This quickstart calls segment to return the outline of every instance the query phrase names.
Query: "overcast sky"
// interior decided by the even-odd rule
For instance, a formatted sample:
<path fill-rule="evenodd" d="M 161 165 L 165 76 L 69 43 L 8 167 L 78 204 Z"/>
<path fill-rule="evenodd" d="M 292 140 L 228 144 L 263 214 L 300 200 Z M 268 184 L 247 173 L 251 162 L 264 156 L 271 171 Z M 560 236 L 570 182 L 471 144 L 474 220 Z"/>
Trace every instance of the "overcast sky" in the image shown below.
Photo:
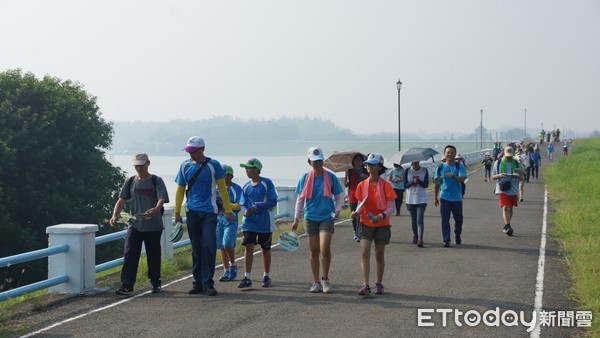
<path fill-rule="evenodd" d="M 536 0 L 388 1 L 322 0 L 168 1 L 0 0 L 0 71 L 17 68 L 41 76 L 48 75 L 80 82 L 98 101 L 103 117 L 111 121 L 139 120 L 164 121 L 176 118 L 197 119 L 226 115 L 243 119 L 288 116 L 305 116 L 325 118 L 357 133 L 394 132 L 398 130 L 398 96 L 396 81 L 401 79 L 401 122 L 403 131 L 422 132 L 433 130 L 470 131 L 479 126 L 481 108 L 484 127 L 514 126 L 522 128 L 526 121 L 528 128 L 564 128 L 582 132 L 600 129 L 600 0 Z"/>

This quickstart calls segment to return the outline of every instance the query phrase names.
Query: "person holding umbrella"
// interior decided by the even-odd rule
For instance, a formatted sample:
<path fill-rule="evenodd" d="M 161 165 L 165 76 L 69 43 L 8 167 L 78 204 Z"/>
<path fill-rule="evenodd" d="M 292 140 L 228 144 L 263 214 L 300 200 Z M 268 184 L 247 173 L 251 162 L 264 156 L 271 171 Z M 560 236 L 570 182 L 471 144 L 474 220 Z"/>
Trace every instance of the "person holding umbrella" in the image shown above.
<path fill-rule="evenodd" d="M 353 168 L 347 170 L 345 174 L 344 181 L 344 185 L 348 190 L 348 201 L 351 211 L 355 211 L 358 205 L 358 201 L 355 195 L 356 188 L 358 184 L 368 177 L 366 170 L 363 165 L 364 159 L 363 155 L 361 153 L 357 153 L 352 157 L 352 162 Z M 356 242 L 360 242 L 358 234 L 358 220 L 352 217 L 352 223 L 354 239 Z"/>
<path fill-rule="evenodd" d="M 427 206 L 427 190 L 429 182 L 428 170 L 420 165 L 420 161 L 413 161 L 410 167 L 405 170 L 404 175 L 404 184 L 406 192 L 406 206 L 411 216 L 411 222 L 413 233 L 413 243 L 419 247 L 423 247 L 424 221 L 424 213 Z"/>

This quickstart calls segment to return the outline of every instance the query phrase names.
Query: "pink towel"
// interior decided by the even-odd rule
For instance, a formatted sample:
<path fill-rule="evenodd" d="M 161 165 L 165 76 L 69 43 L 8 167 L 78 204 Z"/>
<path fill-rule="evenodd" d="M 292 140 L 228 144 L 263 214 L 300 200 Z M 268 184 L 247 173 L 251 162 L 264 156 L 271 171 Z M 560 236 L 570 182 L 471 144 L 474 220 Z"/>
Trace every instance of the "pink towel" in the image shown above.
<path fill-rule="evenodd" d="M 302 191 L 299 197 L 307 199 L 311 199 L 313 195 L 314 179 L 315 171 L 311 170 L 307 175 L 303 186 Z M 323 191 L 322 196 L 332 198 L 331 189 L 331 184 L 328 171 L 325 168 L 323 171 Z"/>
<path fill-rule="evenodd" d="M 376 197 L 375 195 L 378 210 L 387 210 L 387 203 L 384 185 L 381 178 L 378 181 L 376 189 Z M 370 179 L 369 179 L 359 183 L 363 185 L 363 191 L 364 195 L 357 208 L 357 213 L 362 207 L 368 198 Z"/>

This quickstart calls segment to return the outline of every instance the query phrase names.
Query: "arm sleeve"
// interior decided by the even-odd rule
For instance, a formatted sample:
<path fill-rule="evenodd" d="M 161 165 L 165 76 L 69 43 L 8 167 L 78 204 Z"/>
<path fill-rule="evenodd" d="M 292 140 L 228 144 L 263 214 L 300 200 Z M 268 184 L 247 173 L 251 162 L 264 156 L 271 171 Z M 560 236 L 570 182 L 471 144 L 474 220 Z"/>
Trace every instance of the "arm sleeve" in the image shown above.
<path fill-rule="evenodd" d="M 294 218 L 297 219 L 301 219 L 303 216 L 303 211 L 305 203 L 305 199 L 298 196 L 296 201 L 295 208 L 295 213 Z"/>
<path fill-rule="evenodd" d="M 388 203 L 387 210 L 386 208 L 385 214 L 389 216 L 390 215 L 395 211 L 395 204 L 394 200 L 389 200 Z"/>
<path fill-rule="evenodd" d="M 227 189 L 224 177 L 216 180 L 216 182 L 219 192 L 220 192 L 223 203 L 224 211 L 226 213 L 230 213 L 232 212 L 232 208 Z"/>
<path fill-rule="evenodd" d="M 257 206 L 257 211 L 261 211 L 273 208 L 274 207 L 277 205 L 277 198 L 273 198 L 275 199 L 268 199 L 267 201 L 263 202 L 259 202 L 255 203 L 256 208 Z"/>
<path fill-rule="evenodd" d="M 178 185 L 176 190 L 175 203 L 175 211 L 176 213 L 180 213 L 183 202 L 183 198 L 185 193 L 185 186 Z"/>
<path fill-rule="evenodd" d="M 404 172 L 404 183 L 405 189 L 408 189 L 414 185 L 414 182 L 408 180 L 408 169 L 409 171 L 408 167 Z"/>
<path fill-rule="evenodd" d="M 424 188 L 428 188 L 429 182 L 429 177 L 428 170 L 425 170 L 425 175 L 424 180 L 420 180 L 420 179 L 416 182 L 419 184 Z"/>
<path fill-rule="evenodd" d="M 344 203 L 344 194 L 342 193 L 335 195 L 335 210 L 337 211 L 341 211 Z"/>

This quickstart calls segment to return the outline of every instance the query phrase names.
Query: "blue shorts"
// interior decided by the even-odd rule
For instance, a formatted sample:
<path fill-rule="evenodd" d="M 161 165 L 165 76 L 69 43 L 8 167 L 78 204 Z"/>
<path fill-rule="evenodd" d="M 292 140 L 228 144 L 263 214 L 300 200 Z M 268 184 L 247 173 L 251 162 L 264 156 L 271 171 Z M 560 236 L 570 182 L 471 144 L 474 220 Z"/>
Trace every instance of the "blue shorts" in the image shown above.
<path fill-rule="evenodd" d="M 233 222 L 229 223 L 225 225 L 225 215 L 218 215 L 219 219 L 223 218 L 223 221 L 217 222 L 216 233 L 216 245 L 217 249 L 230 248 L 235 248 L 237 237 L 237 230 L 238 226 Z"/>

